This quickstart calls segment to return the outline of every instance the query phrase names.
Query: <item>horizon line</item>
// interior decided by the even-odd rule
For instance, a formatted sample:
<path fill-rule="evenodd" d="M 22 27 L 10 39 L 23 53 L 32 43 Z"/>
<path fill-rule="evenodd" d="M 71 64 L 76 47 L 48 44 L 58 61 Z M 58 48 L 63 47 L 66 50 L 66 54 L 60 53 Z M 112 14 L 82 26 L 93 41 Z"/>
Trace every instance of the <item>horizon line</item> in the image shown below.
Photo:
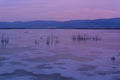
<path fill-rule="evenodd" d="M 71 21 L 80 20 L 94 20 L 107 19 L 115 19 L 120 18 L 120 17 L 113 17 L 111 18 L 102 18 L 90 19 L 75 19 L 60 21 L 62 20 L 46 20 L 48 19 L 44 20 L 34 20 L 22 21 L 0 21 L 1 22 L 12 22 L 10 23 L 15 22 L 26 22 L 39 21 L 50 21 L 63 22 Z"/>

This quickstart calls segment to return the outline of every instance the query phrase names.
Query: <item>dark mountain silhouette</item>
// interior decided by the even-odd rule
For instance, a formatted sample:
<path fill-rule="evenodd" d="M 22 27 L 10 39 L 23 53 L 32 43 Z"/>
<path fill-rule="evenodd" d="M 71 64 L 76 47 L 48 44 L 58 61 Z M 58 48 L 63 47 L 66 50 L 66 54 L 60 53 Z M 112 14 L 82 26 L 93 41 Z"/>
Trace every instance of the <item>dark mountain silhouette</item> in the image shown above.
<path fill-rule="evenodd" d="M 106 28 L 109 29 L 114 29 L 112 28 L 116 29 L 120 28 L 120 18 L 113 18 L 109 19 L 104 19 L 88 20 L 79 20 L 63 21 L 46 21 L 42 20 L 44 21 L 40 20 L 35 21 L 21 22 L 0 22 L 0 29 L 45 29 L 50 28 L 65 29 L 80 29 L 82 28 L 95 29 L 93 28 L 97 29 L 95 28 L 102 29 Z"/>

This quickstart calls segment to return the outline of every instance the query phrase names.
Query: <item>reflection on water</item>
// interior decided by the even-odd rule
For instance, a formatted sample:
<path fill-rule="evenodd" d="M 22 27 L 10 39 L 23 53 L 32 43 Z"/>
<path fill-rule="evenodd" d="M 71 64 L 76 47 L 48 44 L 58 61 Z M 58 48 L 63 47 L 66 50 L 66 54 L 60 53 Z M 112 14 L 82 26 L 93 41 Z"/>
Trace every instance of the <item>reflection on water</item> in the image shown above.
<path fill-rule="evenodd" d="M 9 39 L 7 35 L 3 34 L 2 33 L 0 40 L 1 45 L 2 47 L 6 47 L 9 43 Z"/>
<path fill-rule="evenodd" d="M 72 41 L 73 39 L 74 44 L 78 45 L 81 44 L 87 44 L 91 43 L 95 44 L 97 42 L 98 44 L 100 40 L 101 41 L 102 40 L 102 36 L 100 36 L 97 34 L 92 35 L 88 34 L 77 34 L 72 36 Z"/>
<path fill-rule="evenodd" d="M 98 35 L 92 35 L 84 34 L 80 35 L 82 34 L 76 34 L 78 35 L 73 35 L 73 39 L 72 37 L 73 40 L 82 41 L 86 41 L 91 40 L 96 41 L 101 40 L 101 37 Z"/>
<path fill-rule="evenodd" d="M 40 43 L 41 43 L 45 42 L 43 43 L 48 46 L 55 45 L 59 44 L 59 41 L 58 36 L 49 35 L 47 36 L 41 36 L 39 40 L 35 40 L 34 43 L 36 45 L 40 45 Z"/>
<path fill-rule="evenodd" d="M 120 42 L 119 44 L 120 39 L 119 34 L 120 36 L 120 30 L 115 31 L 113 30 L 110 31 L 106 30 L 0 30 L 0 80 L 82 80 L 119 80 L 120 78 L 120 54 L 119 56 L 120 50 Z M 113 58 L 114 56 L 114 60 L 113 62 Z"/>

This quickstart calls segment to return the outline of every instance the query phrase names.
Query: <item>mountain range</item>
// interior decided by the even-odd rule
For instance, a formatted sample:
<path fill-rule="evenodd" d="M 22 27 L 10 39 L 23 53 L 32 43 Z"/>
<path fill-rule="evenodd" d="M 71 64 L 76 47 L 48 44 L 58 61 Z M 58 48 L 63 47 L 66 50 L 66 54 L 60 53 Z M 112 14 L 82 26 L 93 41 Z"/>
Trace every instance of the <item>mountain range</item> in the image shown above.
<path fill-rule="evenodd" d="M 58 21 L 42 20 L 31 21 L 23 22 L 20 21 L 16 22 L 0 22 L 0 29 L 49 29 L 47 28 L 52 29 L 120 29 L 120 18 L 113 18 L 109 19 L 103 19 L 87 20 L 78 20 L 62 21 Z"/>

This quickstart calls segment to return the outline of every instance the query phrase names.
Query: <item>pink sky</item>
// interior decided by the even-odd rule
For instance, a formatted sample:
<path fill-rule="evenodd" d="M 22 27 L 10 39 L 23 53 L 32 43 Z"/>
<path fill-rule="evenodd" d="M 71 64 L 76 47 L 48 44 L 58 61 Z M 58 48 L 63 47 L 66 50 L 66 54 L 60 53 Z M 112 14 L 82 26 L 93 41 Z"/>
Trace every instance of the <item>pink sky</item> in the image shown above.
<path fill-rule="evenodd" d="M 66 20 L 83 19 L 92 19 L 103 18 L 107 18 L 120 17 L 120 0 L 0 0 L 0 21 L 22 21 L 39 20 L 58 20 L 62 21 Z"/>

